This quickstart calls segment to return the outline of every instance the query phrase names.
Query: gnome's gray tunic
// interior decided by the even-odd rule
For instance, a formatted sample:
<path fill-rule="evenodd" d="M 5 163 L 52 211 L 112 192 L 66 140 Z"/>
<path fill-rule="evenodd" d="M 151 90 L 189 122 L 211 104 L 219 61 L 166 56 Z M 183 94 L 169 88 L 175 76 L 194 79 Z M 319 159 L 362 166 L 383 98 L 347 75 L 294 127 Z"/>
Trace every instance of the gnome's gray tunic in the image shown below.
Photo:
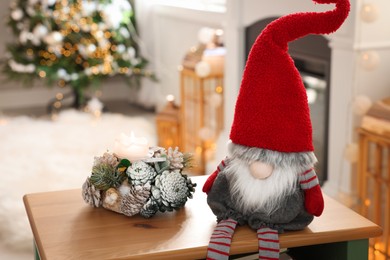
<path fill-rule="evenodd" d="M 256 230 L 261 227 L 269 227 L 278 230 L 279 234 L 286 230 L 301 230 L 310 224 L 314 216 L 306 212 L 304 205 L 304 194 L 297 184 L 297 190 L 292 194 L 286 197 L 280 201 L 280 206 L 270 215 L 266 214 L 260 210 L 246 215 L 237 210 L 231 197 L 228 178 L 224 171 L 221 171 L 218 175 L 207 197 L 207 202 L 215 215 L 217 216 L 217 221 L 230 218 L 236 220 L 241 225 L 248 224 L 251 228 Z"/>

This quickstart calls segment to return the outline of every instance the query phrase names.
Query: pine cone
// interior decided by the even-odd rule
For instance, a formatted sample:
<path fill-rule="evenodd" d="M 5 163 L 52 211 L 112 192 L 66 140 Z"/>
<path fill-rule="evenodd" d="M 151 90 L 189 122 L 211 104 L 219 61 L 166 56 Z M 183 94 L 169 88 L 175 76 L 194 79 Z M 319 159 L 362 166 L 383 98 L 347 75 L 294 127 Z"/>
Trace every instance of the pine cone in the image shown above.
<path fill-rule="evenodd" d="M 88 177 L 82 186 L 82 194 L 84 201 L 93 207 L 100 207 L 101 203 L 102 205 L 101 196 L 101 191 L 96 188 L 90 181 L 90 178 Z"/>
<path fill-rule="evenodd" d="M 151 166 L 146 163 L 142 161 L 135 161 L 127 170 L 127 174 L 134 186 L 140 185 L 144 185 L 144 184 L 152 182 L 157 173 L 156 172 Z"/>
<path fill-rule="evenodd" d="M 183 153 L 181 153 L 177 146 L 174 150 L 170 147 L 169 146 L 167 153 L 167 157 L 170 163 L 170 169 L 173 170 L 179 170 L 183 168 L 184 167 L 183 163 L 184 161 L 183 157 Z"/>
<path fill-rule="evenodd" d="M 151 152 L 152 150 L 154 154 L 153 153 L 153 157 L 158 158 L 163 156 L 166 155 L 166 149 L 162 147 L 154 147 L 150 148 Z"/>
<path fill-rule="evenodd" d="M 188 198 L 193 198 L 193 194 L 191 194 L 195 192 L 195 186 L 196 188 L 197 184 L 192 182 L 191 177 L 190 179 L 187 175 L 183 174 L 182 176 L 186 179 L 186 184 L 190 192 L 188 196 Z"/>
<path fill-rule="evenodd" d="M 149 218 L 155 215 L 159 209 L 159 207 L 158 203 L 155 199 L 151 198 L 150 198 L 142 208 L 140 212 L 139 212 L 141 216 L 146 217 L 144 218 Z"/>
<path fill-rule="evenodd" d="M 120 211 L 125 215 L 128 216 L 132 216 L 140 212 L 142 208 L 150 197 L 150 192 L 151 186 L 147 183 L 146 185 L 142 186 L 132 186 L 129 193 L 124 196 L 123 196 L 120 207 Z"/>
<path fill-rule="evenodd" d="M 98 157 L 94 157 L 94 160 L 93 167 L 103 164 L 110 165 L 114 168 L 116 168 L 119 163 L 119 161 L 117 157 L 110 153 L 107 152 L 102 155 L 104 156 Z"/>
<path fill-rule="evenodd" d="M 155 182 L 155 186 L 159 191 L 155 190 L 157 189 L 152 190 L 153 194 L 153 197 L 156 197 L 162 202 L 160 210 L 164 211 L 166 210 L 170 211 L 178 208 L 183 206 L 187 202 L 187 197 L 191 196 L 190 191 L 187 186 L 187 180 L 182 176 L 180 172 L 176 171 L 164 171 L 161 175 L 157 176 Z"/>

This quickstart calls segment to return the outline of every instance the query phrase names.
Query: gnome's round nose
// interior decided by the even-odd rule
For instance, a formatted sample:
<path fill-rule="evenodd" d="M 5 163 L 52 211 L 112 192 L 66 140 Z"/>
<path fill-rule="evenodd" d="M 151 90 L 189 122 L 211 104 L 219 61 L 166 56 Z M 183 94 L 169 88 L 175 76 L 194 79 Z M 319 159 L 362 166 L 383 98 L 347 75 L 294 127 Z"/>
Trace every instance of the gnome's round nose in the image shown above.
<path fill-rule="evenodd" d="M 251 175 L 256 179 L 265 179 L 272 175 L 273 170 L 273 166 L 269 164 L 257 161 L 253 162 L 252 162 L 249 167 Z"/>

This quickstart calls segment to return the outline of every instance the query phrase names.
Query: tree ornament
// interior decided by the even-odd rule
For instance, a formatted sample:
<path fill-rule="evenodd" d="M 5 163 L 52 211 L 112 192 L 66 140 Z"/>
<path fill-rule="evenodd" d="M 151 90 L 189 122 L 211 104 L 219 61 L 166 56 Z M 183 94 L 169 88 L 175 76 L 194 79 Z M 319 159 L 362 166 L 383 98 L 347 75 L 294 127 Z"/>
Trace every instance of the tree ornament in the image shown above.
<path fill-rule="evenodd" d="M 13 20 L 18 21 L 22 19 L 23 17 L 23 11 L 20 9 L 14 9 L 16 10 L 12 11 L 11 16 Z"/>

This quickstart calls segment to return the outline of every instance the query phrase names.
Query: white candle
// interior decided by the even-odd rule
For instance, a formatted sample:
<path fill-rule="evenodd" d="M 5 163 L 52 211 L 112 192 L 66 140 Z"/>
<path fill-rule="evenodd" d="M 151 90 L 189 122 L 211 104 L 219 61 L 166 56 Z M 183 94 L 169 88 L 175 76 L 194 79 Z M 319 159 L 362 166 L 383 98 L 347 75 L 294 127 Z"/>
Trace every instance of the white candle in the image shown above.
<path fill-rule="evenodd" d="M 117 156 L 122 159 L 127 159 L 132 162 L 132 161 L 136 161 L 147 158 L 148 157 L 149 149 L 149 145 L 147 139 L 142 137 L 135 137 L 134 133 L 132 131 L 130 136 L 128 136 L 123 133 L 121 133 L 119 137 L 115 140 L 114 151 L 113 151 L 116 155 Z"/>

